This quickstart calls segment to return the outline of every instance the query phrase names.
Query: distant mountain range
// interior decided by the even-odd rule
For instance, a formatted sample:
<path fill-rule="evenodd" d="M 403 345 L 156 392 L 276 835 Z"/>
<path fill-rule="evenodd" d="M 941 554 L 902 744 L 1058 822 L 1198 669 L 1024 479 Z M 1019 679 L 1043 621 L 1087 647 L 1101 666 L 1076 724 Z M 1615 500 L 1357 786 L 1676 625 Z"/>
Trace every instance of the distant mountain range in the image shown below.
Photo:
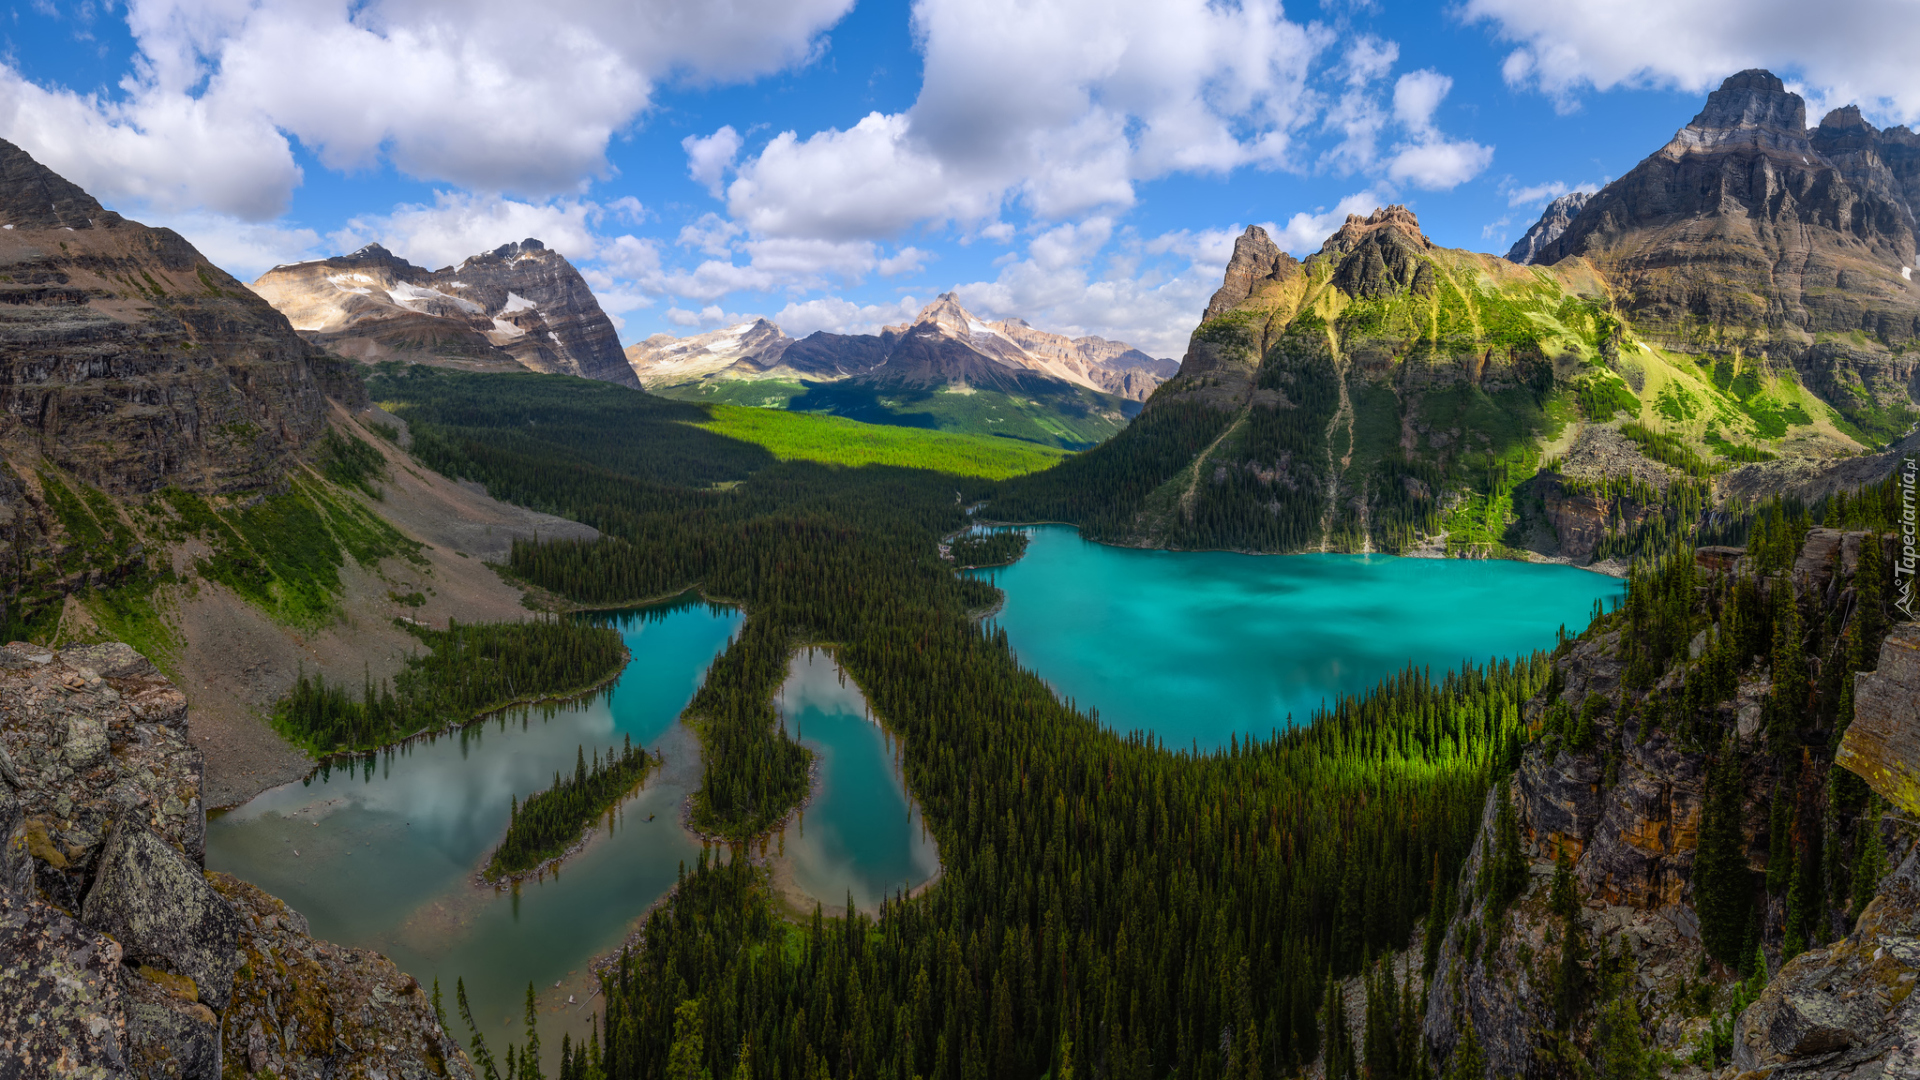
<path fill-rule="evenodd" d="M 459 266 L 430 271 L 414 265 L 375 243 L 344 256 L 275 267 L 250 286 L 283 313 L 304 338 L 335 353 L 366 361 L 399 359 L 481 370 L 533 370 L 638 385 L 621 352 L 616 330 L 575 268 L 560 254 L 532 238 L 465 259 Z"/>
<path fill-rule="evenodd" d="M 885 327 L 875 335 L 846 335 L 818 332 L 798 341 L 764 319 L 690 337 L 657 335 L 625 350 L 634 373 L 647 390 L 672 397 L 830 412 L 868 421 L 985 432 L 1074 448 L 1097 443 L 1119 429 L 1161 383 L 1178 369 L 1174 361 L 1152 357 L 1124 343 L 1097 337 L 1072 338 L 1035 329 L 1019 318 L 988 323 L 970 314 L 950 292 L 928 305 L 909 323 Z"/>
<path fill-rule="evenodd" d="M 1123 434 L 1050 472 L 1012 483 L 987 512 L 1004 520 L 1077 521 L 1098 539 L 1170 547 L 1538 555 L 1581 564 L 1649 555 L 1692 527 L 1702 507 L 1787 493 L 1811 497 L 1888 474 L 1890 443 L 1912 444 L 1920 407 L 1920 283 L 1915 283 L 1920 137 L 1903 127 L 1879 132 L 1847 106 L 1807 130 L 1804 102 L 1768 71 L 1732 75 L 1667 145 L 1597 193 L 1556 199 L 1505 259 L 1435 246 L 1403 206 L 1349 218 L 1315 255 L 1298 262 L 1256 227 L 1244 234 L 1174 376 Z"/>
<path fill-rule="evenodd" d="M 1016 318 L 988 323 L 965 311 L 950 293 L 929 305 L 910 323 L 885 328 L 877 335 L 814 334 L 797 341 L 765 319 L 685 338 L 659 334 L 621 352 L 614 327 L 575 268 L 560 254 L 529 238 L 430 272 L 373 243 L 347 255 L 275 267 L 250 286 L 285 316 L 302 338 L 333 353 L 368 362 L 396 359 L 464 369 L 561 373 L 645 388 L 668 397 L 834 413 L 870 422 L 990 433 L 1073 449 L 1094 445 L 1120 429 L 1178 365 L 1112 340 L 1047 333 Z"/>

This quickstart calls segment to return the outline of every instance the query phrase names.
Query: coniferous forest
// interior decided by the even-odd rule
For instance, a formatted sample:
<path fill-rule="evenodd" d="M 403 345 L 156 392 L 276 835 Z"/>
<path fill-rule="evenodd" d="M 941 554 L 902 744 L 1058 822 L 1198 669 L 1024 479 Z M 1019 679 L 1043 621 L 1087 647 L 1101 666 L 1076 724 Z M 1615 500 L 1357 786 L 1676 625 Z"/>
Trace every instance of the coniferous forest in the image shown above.
<path fill-rule="evenodd" d="M 430 729 L 462 723 L 512 704 L 554 698 L 585 691 L 616 676 L 628 657 L 616 630 L 568 620 L 548 619 L 520 623 L 465 625 L 454 622 L 445 631 L 414 625 L 407 627 L 429 650 L 410 657 L 390 683 L 366 678 L 357 697 L 347 687 L 301 672 L 289 694 L 276 705 L 274 724 L 297 743 L 319 753 L 373 749 Z"/>
<path fill-rule="evenodd" d="M 491 880 L 531 870 L 546 860 L 561 854 L 580 838 L 586 826 L 638 786 L 657 762 L 643 749 L 633 748 L 630 735 L 618 755 L 608 746 L 604 760 L 596 750 L 590 763 L 582 746 L 573 775 L 563 777 L 556 773 L 552 787 L 529 797 L 523 805 L 515 797 L 505 838 L 490 858 L 485 877 Z"/>
<path fill-rule="evenodd" d="M 690 706 L 707 756 L 695 821 L 744 833 L 783 814 L 806 791 L 806 756 L 775 726 L 770 700 L 796 642 L 829 640 L 905 750 L 906 778 L 938 842 L 946 877 L 938 887 L 879 914 L 783 925 L 749 867 L 699 865 L 649 923 L 646 946 L 609 985 L 606 1024 L 570 1075 L 651 1078 L 692 1057 L 711 1075 L 948 1077 L 1066 1075 L 1079 1066 L 1129 1075 L 1270 1076 L 1314 1058 L 1328 979 L 1360 972 L 1370 955 L 1401 947 L 1445 895 L 1469 848 L 1488 787 L 1510 767 L 1526 737 L 1519 709 L 1546 681 L 1544 657 L 1451 673 L 1409 671 L 1292 733 L 1202 756 L 1105 730 L 1061 701 L 970 613 L 991 603 L 991 586 L 955 575 L 935 547 L 991 489 L 934 473 L 770 462 L 723 449 L 713 458 L 738 471 L 697 486 L 669 482 L 688 441 L 712 436 L 655 416 L 670 409 L 635 393 L 631 418 L 568 413 L 565 379 L 458 376 L 418 369 L 373 381 L 376 398 L 402 403 L 428 465 L 484 483 L 495 496 L 569 513 L 608 534 L 601 541 L 519 544 L 510 561 L 516 575 L 581 603 L 615 604 L 688 588 L 744 604 L 749 620 Z M 1122 490 L 1146 482 L 1116 472 Z"/>

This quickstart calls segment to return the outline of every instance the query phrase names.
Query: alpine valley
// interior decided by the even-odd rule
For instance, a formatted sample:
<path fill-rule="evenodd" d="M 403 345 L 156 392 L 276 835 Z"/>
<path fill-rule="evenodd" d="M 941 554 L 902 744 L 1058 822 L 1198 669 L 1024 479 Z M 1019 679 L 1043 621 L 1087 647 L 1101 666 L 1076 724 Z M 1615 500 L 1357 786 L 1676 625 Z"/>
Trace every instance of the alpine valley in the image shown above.
<path fill-rule="evenodd" d="M 246 287 L 174 232 L 129 221 L 8 142 L 0 145 L 0 1077 L 670 1080 L 1369 1080 L 1890 1078 L 1920 1071 L 1920 637 L 1913 615 L 1915 458 L 1920 456 L 1920 137 L 1838 108 L 1809 129 L 1803 100 L 1757 69 L 1731 76 L 1668 144 L 1598 191 L 1557 199 L 1505 258 L 1436 246 L 1403 205 L 1352 216 L 1303 261 L 1246 229 L 1176 368 L 1119 342 L 976 318 L 950 293 L 879 334 L 790 337 L 767 320 L 621 347 L 585 276 L 535 238 L 428 271 L 379 247 L 273 269 Z M 1149 718 L 1121 733 L 1024 664 L 998 616 L 1036 523 L 1068 524 L 1136 565 L 1299 621 L 1315 581 L 1365 581 L 1373 610 L 1344 613 L 1386 655 L 1407 622 L 1469 659 L 1451 671 L 1395 660 L 1306 716 L 1263 717 L 1210 750 Z M 1381 557 L 1460 558 L 1457 588 L 1550 576 L 1592 614 L 1522 655 L 1466 638 L 1529 597 L 1505 587 L 1471 620 L 1402 585 L 1443 564 Z M 1203 595 L 1165 635 L 1219 641 L 1160 699 L 1218 713 L 1217 668 L 1268 655 Z M 1065 603 L 1064 634 L 1121 605 L 1091 594 Z M 1056 528 L 1040 541 L 1057 560 L 1082 542 Z M 1130 695 L 1140 665 L 1094 692 Z"/>
<path fill-rule="evenodd" d="M 797 342 L 765 319 L 683 339 L 659 334 L 625 350 L 634 372 L 647 390 L 669 397 L 833 413 L 864 421 L 990 434 L 1076 449 L 1098 444 L 1122 428 L 1177 365 L 1099 337 L 1072 338 L 1037 330 L 1017 318 L 987 324 L 966 311 L 952 294 L 944 294 L 905 325 L 884 327 L 878 335 L 813 334 Z"/>

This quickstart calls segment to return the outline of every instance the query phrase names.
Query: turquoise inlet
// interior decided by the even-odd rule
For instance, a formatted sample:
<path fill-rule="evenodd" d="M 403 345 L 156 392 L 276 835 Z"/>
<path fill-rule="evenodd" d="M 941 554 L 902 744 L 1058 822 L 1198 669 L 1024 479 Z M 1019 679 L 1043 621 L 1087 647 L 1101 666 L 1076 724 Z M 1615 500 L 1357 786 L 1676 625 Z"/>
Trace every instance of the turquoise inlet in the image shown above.
<path fill-rule="evenodd" d="M 926 883 L 938 869 L 937 850 L 905 788 L 895 746 L 871 715 L 863 695 L 825 651 L 809 649 L 795 657 L 776 704 L 788 733 L 815 752 L 820 778 L 812 801 L 776 838 L 785 858 L 775 863 L 775 881 L 790 904 L 810 911 L 814 897 L 832 909 L 843 910 L 850 895 L 855 905 L 872 915 L 882 899 Z"/>
<path fill-rule="evenodd" d="M 613 616 L 633 657 L 611 690 L 575 704 L 517 712 L 317 773 L 307 781 L 272 790 L 209 823 L 207 866 L 255 883 L 304 914 L 318 939 L 381 951 L 427 986 L 438 978 L 452 1018 L 454 980 L 463 979 L 482 1031 L 495 1046 L 521 1038 L 525 986 L 536 985 L 549 1064 L 556 1060 L 561 1032 L 583 1037 L 595 1002 L 589 960 L 617 949 L 643 915 L 701 855 L 702 843 L 681 827 L 680 810 L 701 780 L 700 745 L 678 718 L 710 665 L 742 623 L 737 610 L 684 602 Z M 849 898 L 870 911 L 886 896 L 923 884 L 938 870 L 937 854 L 903 785 L 894 746 L 827 654 L 809 651 L 795 657 L 778 701 L 785 723 L 818 755 L 817 790 L 806 810 L 757 847 L 790 909 L 811 913 L 816 901 L 836 910 Z M 557 873 L 504 890 L 476 884 L 474 877 L 505 831 L 510 801 L 551 786 L 555 771 L 572 771 L 580 746 L 603 753 L 628 738 L 665 755 L 665 763 Z M 731 858 L 726 848 L 708 848 L 709 858 Z"/>
<path fill-rule="evenodd" d="M 1610 606 L 1624 596 L 1624 582 L 1595 573 L 1557 565 L 1345 555 L 1252 556 L 1228 553 L 1144 551 L 1089 543 L 1069 527 L 1034 527 L 1026 555 L 1008 568 L 981 572 L 1005 593 L 1005 606 L 994 616 L 1021 662 L 1116 732 L 1149 731 L 1171 748 L 1217 749 L 1233 736 L 1266 738 L 1342 696 L 1360 693 L 1410 664 L 1430 667 L 1435 675 L 1464 663 L 1514 657 L 1553 646 L 1560 626 L 1575 634 L 1589 623 L 1596 600 Z"/>

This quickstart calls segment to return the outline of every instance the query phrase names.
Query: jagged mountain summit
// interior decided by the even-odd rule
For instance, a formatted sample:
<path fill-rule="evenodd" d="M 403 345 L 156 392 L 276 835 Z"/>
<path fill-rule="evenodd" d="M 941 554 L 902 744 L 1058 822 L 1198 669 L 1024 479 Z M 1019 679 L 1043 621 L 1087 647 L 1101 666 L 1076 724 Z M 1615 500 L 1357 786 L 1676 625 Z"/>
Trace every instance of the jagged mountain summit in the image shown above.
<path fill-rule="evenodd" d="M 616 331 L 580 275 L 565 257 L 531 238 L 470 257 L 457 266 L 429 272 L 374 243 L 347 255 L 273 268 L 250 286 L 283 313 L 304 337 L 337 353 L 365 361 L 399 359 L 485 370 L 532 370 L 639 385 L 620 350 Z"/>
<path fill-rule="evenodd" d="M 1036 329 L 1018 318 L 986 322 L 969 313 L 950 292 L 930 303 L 909 323 L 884 327 L 877 335 L 847 335 L 818 332 L 796 341 L 766 319 L 688 337 L 654 336 L 625 350 L 633 371 L 645 388 L 667 396 L 837 413 L 868 421 L 978 431 L 1074 447 L 1094 444 L 1121 428 L 1153 390 L 1177 369 L 1173 361 L 1154 358 L 1124 343 L 1091 336 L 1073 338 Z"/>
<path fill-rule="evenodd" d="M 1532 265 L 1433 245 L 1404 206 L 1349 217 L 1315 255 L 1297 263 L 1257 227 L 1242 236 L 1176 374 L 1121 437 L 1049 474 L 1011 483 L 989 511 L 1002 520 L 1074 520 L 1097 539 L 1156 546 L 1273 551 L 1332 550 L 1504 555 L 1622 566 L 1692 527 L 1702 506 L 1788 491 L 1817 493 L 1886 476 L 1893 459 L 1866 455 L 1910 437 L 1920 410 L 1920 295 L 1912 278 L 1909 133 L 1877 133 L 1851 110 L 1837 110 L 1817 132 L 1805 131 L 1803 103 L 1764 71 L 1732 76 L 1670 145 L 1578 206 L 1560 201 L 1534 229 Z"/>
<path fill-rule="evenodd" d="M 1852 106 L 1832 111 L 1813 131 L 1806 128 L 1805 102 L 1768 71 L 1750 70 L 1729 77 L 1669 143 L 1591 198 L 1555 239 L 1540 248 L 1532 261 L 1543 266 L 1583 257 L 1610 277 L 1619 304 L 1642 332 L 1678 343 L 1702 337 L 1743 340 L 1745 348 L 1788 359 L 1829 344 L 1852 356 L 1905 350 L 1920 334 L 1920 292 L 1911 278 L 1917 257 L 1915 209 L 1920 203 L 1920 137 L 1903 127 L 1877 132 Z M 1830 336 L 1858 334 L 1873 340 L 1848 347 Z"/>
<path fill-rule="evenodd" d="M 1552 200 L 1545 208 L 1540 219 L 1511 247 L 1505 257 L 1509 260 L 1523 265 L 1533 263 L 1541 251 L 1560 237 L 1574 218 L 1594 194 L 1584 191 L 1573 191 Z"/>
<path fill-rule="evenodd" d="M 879 335 L 837 335 L 820 332 L 798 342 L 766 319 L 688 337 L 659 334 L 626 349 L 626 357 L 645 387 L 669 387 L 700 378 L 749 379 L 786 376 L 827 381 L 873 373 L 901 351 L 952 351 L 945 361 L 935 360 L 930 375 L 966 378 L 969 371 L 991 383 L 998 375 L 969 363 L 975 354 L 1014 371 L 1029 371 L 1094 390 L 1142 402 L 1178 368 L 1174 362 L 1150 356 L 1122 342 L 1091 336 L 1073 338 L 1040 330 L 1017 318 L 987 323 L 968 313 L 950 292 L 926 306 L 910 323 L 885 327 Z"/>

